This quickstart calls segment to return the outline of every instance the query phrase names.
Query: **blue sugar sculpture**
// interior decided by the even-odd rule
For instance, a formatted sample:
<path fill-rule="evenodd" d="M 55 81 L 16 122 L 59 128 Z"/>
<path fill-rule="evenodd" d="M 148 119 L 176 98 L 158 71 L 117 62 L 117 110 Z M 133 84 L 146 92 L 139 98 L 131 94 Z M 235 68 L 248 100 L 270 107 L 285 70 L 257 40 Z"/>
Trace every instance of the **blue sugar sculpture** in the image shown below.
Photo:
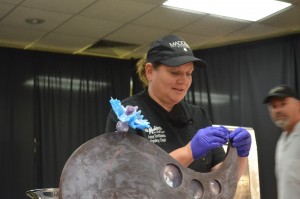
<path fill-rule="evenodd" d="M 117 133 L 118 132 L 126 132 L 129 130 L 129 126 L 130 127 L 134 129 L 140 129 L 142 130 L 150 127 L 150 123 L 145 119 L 143 119 L 144 117 L 141 113 L 140 109 L 138 112 L 138 106 L 131 106 L 129 105 L 125 107 L 121 104 L 120 100 L 115 99 L 111 98 L 110 101 L 112 108 L 116 115 L 119 120 L 116 126 Z"/>

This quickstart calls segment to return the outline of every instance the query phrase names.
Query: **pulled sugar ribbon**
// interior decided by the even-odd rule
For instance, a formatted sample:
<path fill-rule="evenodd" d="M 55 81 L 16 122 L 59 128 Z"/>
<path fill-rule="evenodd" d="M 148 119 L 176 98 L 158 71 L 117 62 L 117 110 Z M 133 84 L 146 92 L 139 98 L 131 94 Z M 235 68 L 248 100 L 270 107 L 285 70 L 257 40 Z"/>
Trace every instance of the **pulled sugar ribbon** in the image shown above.
<path fill-rule="evenodd" d="M 129 126 L 134 129 L 138 128 L 142 130 L 146 128 L 149 128 L 150 126 L 149 122 L 145 119 L 143 119 L 144 117 L 141 113 L 140 109 L 138 112 L 138 106 L 131 106 L 129 105 L 125 107 L 121 104 L 120 100 L 115 99 L 111 98 L 110 101 L 112 108 L 116 115 L 119 120 L 119 121 L 116 126 L 118 132 L 126 132 L 129 130 Z"/>

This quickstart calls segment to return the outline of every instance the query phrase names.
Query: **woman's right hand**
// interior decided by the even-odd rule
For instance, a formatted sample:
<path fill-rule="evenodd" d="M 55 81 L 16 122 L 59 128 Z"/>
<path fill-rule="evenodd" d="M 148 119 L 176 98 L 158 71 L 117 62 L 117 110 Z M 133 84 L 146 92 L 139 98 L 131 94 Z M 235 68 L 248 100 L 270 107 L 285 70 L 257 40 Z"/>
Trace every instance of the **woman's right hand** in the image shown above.
<path fill-rule="evenodd" d="M 201 157 L 211 150 L 220 147 L 225 144 L 227 143 L 229 137 L 230 131 L 226 128 L 222 126 L 218 127 L 208 126 L 210 127 L 202 128 L 204 129 L 199 129 L 198 131 L 192 139 L 190 143 L 190 145 L 192 153 L 194 160 L 200 159 Z"/>

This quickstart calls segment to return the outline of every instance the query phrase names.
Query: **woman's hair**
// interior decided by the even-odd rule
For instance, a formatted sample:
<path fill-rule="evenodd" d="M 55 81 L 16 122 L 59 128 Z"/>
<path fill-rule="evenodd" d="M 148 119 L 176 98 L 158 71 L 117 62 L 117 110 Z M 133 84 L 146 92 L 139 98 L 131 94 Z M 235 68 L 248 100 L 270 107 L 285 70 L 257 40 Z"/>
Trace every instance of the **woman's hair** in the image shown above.
<path fill-rule="evenodd" d="M 137 62 L 136 67 L 136 72 L 139 78 L 142 83 L 144 88 L 147 87 L 148 87 L 148 80 L 146 76 L 145 66 L 147 62 L 148 64 L 147 58 L 147 54 L 146 54 Z M 160 64 L 161 63 L 152 63 L 154 69 L 156 69 Z"/>

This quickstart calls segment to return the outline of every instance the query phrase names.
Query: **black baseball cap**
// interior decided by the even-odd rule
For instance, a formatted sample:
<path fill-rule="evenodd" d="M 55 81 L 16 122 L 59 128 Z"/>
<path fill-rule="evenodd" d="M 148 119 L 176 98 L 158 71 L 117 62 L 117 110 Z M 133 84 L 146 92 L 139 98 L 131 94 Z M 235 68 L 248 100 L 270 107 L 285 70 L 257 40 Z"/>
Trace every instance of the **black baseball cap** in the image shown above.
<path fill-rule="evenodd" d="M 298 99 L 296 92 L 290 87 L 286 85 L 280 85 L 271 89 L 268 94 L 265 98 L 263 102 L 264 104 L 269 103 L 272 98 L 275 97 L 281 98 L 292 97 Z"/>
<path fill-rule="evenodd" d="M 198 58 L 194 57 L 193 51 L 192 50 L 186 42 L 181 38 L 177 36 L 173 35 L 168 35 L 163 37 L 152 43 L 152 44 L 147 54 L 147 61 L 151 63 L 160 63 L 165 65 L 174 67 L 182 65 L 189 62 L 194 62 L 194 64 L 200 66 L 204 68 L 208 65 L 207 64 L 206 62 Z"/>

